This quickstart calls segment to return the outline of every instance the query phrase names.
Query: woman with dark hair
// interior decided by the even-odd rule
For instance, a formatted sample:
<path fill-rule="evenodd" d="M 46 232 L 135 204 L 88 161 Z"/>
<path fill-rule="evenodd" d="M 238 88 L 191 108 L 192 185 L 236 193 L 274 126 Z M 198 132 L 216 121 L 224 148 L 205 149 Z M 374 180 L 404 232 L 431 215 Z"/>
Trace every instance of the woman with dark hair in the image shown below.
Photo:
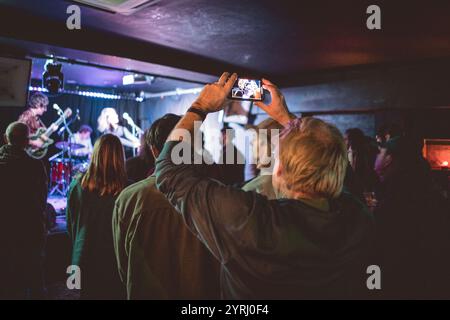
<path fill-rule="evenodd" d="M 72 264 L 81 268 L 81 299 L 121 299 L 125 297 L 125 292 L 120 281 L 113 247 L 112 228 L 112 215 L 116 198 L 127 184 L 127 177 L 125 169 L 125 159 L 123 147 L 118 137 L 111 134 L 105 134 L 99 138 L 95 144 L 90 165 L 86 173 L 73 181 L 69 192 L 67 210 L 67 229 L 72 242 L 73 249 L 72 256 Z"/>

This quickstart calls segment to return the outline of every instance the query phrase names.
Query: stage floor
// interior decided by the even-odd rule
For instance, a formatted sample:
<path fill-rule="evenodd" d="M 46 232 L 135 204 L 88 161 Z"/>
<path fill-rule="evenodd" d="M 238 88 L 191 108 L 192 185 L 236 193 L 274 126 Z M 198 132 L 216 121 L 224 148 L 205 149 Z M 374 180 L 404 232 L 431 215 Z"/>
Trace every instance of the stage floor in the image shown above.
<path fill-rule="evenodd" d="M 57 215 L 65 215 L 65 212 L 67 204 L 67 198 L 62 196 L 48 196 L 47 201 L 47 202 L 53 206 L 56 211 Z"/>

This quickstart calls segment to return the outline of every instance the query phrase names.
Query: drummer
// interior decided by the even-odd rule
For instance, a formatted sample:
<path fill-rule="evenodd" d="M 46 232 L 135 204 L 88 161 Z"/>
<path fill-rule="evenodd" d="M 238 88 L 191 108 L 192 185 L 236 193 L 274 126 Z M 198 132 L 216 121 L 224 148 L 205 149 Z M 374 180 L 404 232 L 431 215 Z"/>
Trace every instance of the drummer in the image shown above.
<path fill-rule="evenodd" d="M 78 144 L 83 146 L 83 148 L 76 149 L 72 151 L 72 155 L 73 155 L 80 158 L 90 158 L 93 151 L 93 147 L 91 139 L 92 128 L 88 125 L 84 124 L 80 128 L 78 132 L 74 134 L 73 135 L 71 139 L 71 143 Z"/>

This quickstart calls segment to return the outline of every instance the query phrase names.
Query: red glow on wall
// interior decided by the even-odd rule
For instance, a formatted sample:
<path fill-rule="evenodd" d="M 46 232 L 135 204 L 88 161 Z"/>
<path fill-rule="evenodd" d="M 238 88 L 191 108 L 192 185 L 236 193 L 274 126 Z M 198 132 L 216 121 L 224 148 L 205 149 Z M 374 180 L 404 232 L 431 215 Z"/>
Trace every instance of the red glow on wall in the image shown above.
<path fill-rule="evenodd" d="M 429 163 L 432 169 L 440 169 L 449 167 L 450 157 L 450 139 L 425 139 L 424 142 L 423 154 L 425 158 Z"/>

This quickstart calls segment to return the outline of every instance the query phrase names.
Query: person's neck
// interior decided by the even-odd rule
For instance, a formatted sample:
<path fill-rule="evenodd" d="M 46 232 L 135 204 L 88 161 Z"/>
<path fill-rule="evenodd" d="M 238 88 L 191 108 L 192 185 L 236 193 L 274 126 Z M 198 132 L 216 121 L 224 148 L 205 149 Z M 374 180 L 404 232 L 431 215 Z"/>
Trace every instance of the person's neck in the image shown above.
<path fill-rule="evenodd" d="M 285 192 L 285 196 L 286 198 L 298 200 L 310 206 L 322 211 L 329 211 L 330 207 L 328 199 L 323 197 L 314 197 L 308 194 L 302 192 L 294 191 L 288 191 L 290 192 Z"/>
<path fill-rule="evenodd" d="M 324 198 L 299 198 L 298 200 L 303 202 L 310 206 L 322 211 L 329 211 L 330 209 L 330 207 L 328 199 Z"/>

